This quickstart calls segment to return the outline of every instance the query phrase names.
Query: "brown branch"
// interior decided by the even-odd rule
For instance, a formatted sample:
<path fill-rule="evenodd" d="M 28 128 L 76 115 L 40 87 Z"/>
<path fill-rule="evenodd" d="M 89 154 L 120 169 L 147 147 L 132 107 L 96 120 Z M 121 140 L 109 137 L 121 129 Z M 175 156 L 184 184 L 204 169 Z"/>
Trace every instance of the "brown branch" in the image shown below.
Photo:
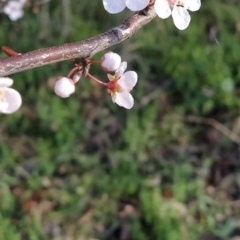
<path fill-rule="evenodd" d="M 95 37 L 85 40 L 73 43 L 67 43 L 60 46 L 55 46 L 47 48 L 37 50 L 26 53 L 19 55 L 9 57 L 5 59 L 0 60 L 0 76 L 6 76 L 11 74 L 38 67 L 62 61 L 79 58 L 86 58 L 91 57 L 97 53 L 103 50 L 119 43 L 129 38 L 133 35 L 143 26 L 152 20 L 157 15 L 152 7 L 139 12 L 134 14 L 130 17 L 122 24 L 103 33 Z"/>

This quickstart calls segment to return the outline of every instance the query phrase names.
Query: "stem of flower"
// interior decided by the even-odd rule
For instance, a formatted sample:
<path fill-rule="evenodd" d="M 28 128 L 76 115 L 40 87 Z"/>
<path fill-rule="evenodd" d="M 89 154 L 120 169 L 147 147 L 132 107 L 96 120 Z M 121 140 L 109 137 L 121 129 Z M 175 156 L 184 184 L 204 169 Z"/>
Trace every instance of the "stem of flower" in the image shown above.
<path fill-rule="evenodd" d="M 86 76 L 90 77 L 89 78 L 102 85 L 108 87 L 108 84 L 103 82 L 91 75 L 92 74 L 87 73 Z"/>
<path fill-rule="evenodd" d="M 92 64 L 100 64 L 102 62 L 100 61 L 95 61 L 89 60 L 89 63 Z"/>
<path fill-rule="evenodd" d="M 74 72 L 81 69 L 79 69 L 79 66 L 78 66 L 77 66 L 72 69 L 71 70 L 67 75 L 67 78 L 71 78 L 71 76 L 73 73 Z"/>
<path fill-rule="evenodd" d="M 148 3 L 148 7 L 152 7 L 154 5 L 155 1 L 156 0 L 150 0 L 149 5 Z"/>

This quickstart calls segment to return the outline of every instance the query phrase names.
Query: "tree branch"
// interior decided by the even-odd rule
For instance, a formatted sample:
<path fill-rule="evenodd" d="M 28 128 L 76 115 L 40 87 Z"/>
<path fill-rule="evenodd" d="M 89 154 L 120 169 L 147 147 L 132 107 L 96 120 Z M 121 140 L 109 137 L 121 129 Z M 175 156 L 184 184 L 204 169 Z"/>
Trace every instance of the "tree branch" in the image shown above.
<path fill-rule="evenodd" d="M 60 46 L 56 46 L 45 48 L 14 56 L 9 57 L 5 59 L 0 60 L 0 76 L 6 76 L 15 73 L 30 69 L 35 68 L 53 63 L 78 58 L 86 58 L 94 56 L 97 53 L 103 50 L 119 43 L 129 38 L 135 34 L 140 28 L 152 20 L 156 15 L 154 8 L 148 8 L 144 10 L 134 14 L 130 17 L 122 24 L 103 33 L 95 37 L 85 40 L 73 43 L 67 43 Z"/>

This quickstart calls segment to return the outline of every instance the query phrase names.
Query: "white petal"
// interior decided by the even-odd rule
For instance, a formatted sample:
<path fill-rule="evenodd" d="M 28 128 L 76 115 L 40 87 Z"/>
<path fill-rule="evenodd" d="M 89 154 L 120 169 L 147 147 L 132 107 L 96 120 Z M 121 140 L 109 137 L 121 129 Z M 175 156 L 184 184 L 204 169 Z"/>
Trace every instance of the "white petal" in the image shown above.
<path fill-rule="evenodd" d="M 3 12 L 9 16 L 10 20 L 15 21 L 21 18 L 24 14 L 23 9 L 22 11 L 23 5 L 21 2 L 13 1 L 9 1 L 8 4 L 5 5 L 3 9 Z"/>
<path fill-rule="evenodd" d="M 4 110 L 2 110 L 2 113 L 9 114 L 10 114 L 18 110 L 20 107 L 22 103 L 22 99 L 20 94 L 14 89 L 10 88 L 4 88 L 4 93 L 5 93 L 4 97 L 5 97 L 7 104 L 8 102 L 8 107 Z"/>
<path fill-rule="evenodd" d="M 169 4 L 167 0 L 156 0 L 154 6 L 155 10 L 157 14 L 160 18 L 164 19 L 168 18 L 171 14 L 171 9 Z"/>
<path fill-rule="evenodd" d="M 114 100 L 117 105 L 118 103 L 118 105 L 128 109 L 132 108 L 134 103 L 134 100 L 131 94 L 127 91 L 123 91 L 119 93 L 117 91 L 115 94 Z"/>
<path fill-rule="evenodd" d="M 6 102 L 4 102 L 0 101 L 0 113 L 4 113 L 8 107 L 10 105 Z"/>
<path fill-rule="evenodd" d="M 190 22 L 191 18 L 187 10 L 183 7 L 178 6 L 174 6 L 172 13 L 173 20 L 175 25 L 178 29 L 183 30 L 187 28 Z"/>
<path fill-rule="evenodd" d="M 145 8 L 146 8 L 146 7 L 148 4 L 150 0 L 126 0 L 126 6 L 132 11 L 139 11 Z M 116 0 L 111 0 L 114 1 L 118 1 Z"/>
<path fill-rule="evenodd" d="M 67 98 L 68 97 L 73 93 L 75 92 L 75 85 L 70 81 L 71 80 L 65 77 L 62 77 L 56 81 L 54 88 L 55 93 L 59 96 L 63 98 Z"/>
<path fill-rule="evenodd" d="M 0 77 L 0 87 L 9 87 L 13 84 L 13 80 L 11 78 L 5 77 Z"/>
<path fill-rule="evenodd" d="M 101 65 L 103 70 L 107 72 L 112 71 L 116 71 L 119 67 L 121 63 L 121 58 L 118 54 L 111 52 L 109 52 L 105 54 L 101 59 Z"/>
<path fill-rule="evenodd" d="M 126 71 L 118 81 L 118 84 L 124 89 L 128 90 L 132 90 L 135 85 L 136 85 L 138 76 L 137 77 L 137 73 L 133 71 L 128 71 L 127 73 Z"/>
<path fill-rule="evenodd" d="M 122 62 L 120 65 L 120 66 L 116 72 L 120 78 L 122 76 L 127 67 L 127 62 Z"/>
<path fill-rule="evenodd" d="M 201 0 L 185 0 L 185 7 L 191 11 L 198 11 L 200 9 L 201 5 Z"/>
<path fill-rule="evenodd" d="M 23 17 L 24 13 L 22 10 L 20 10 L 15 12 L 14 12 L 10 14 L 8 14 L 8 18 L 9 17 L 11 21 L 16 21 Z"/>
<path fill-rule="evenodd" d="M 112 14 L 118 13 L 122 11 L 123 11 L 126 6 L 126 0 L 103 0 L 103 3 L 105 10 Z"/>

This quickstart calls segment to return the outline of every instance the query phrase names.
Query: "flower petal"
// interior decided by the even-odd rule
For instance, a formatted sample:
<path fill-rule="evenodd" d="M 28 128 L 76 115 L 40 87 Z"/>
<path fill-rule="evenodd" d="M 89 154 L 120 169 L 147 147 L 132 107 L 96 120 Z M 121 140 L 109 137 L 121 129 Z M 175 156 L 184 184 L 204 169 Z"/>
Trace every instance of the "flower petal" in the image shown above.
<path fill-rule="evenodd" d="M 112 14 L 118 13 L 122 11 L 123 11 L 126 6 L 126 0 L 103 0 L 103 3 L 105 10 Z"/>
<path fill-rule="evenodd" d="M 118 83 L 123 89 L 130 90 L 136 85 L 138 76 L 136 72 L 134 71 L 128 71 L 127 73 L 126 71 L 118 81 Z"/>
<path fill-rule="evenodd" d="M 11 78 L 5 77 L 0 77 L 0 87 L 9 87 L 13 84 L 13 80 Z"/>
<path fill-rule="evenodd" d="M 0 101 L 0 113 L 4 113 L 8 107 L 10 105 L 6 102 Z"/>
<path fill-rule="evenodd" d="M 19 109 L 22 103 L 22 99 L 20 94 L 15 89 L 9 88 L 5 88 L 3 89 L 5 94 L 4 95 L 5 98 L 7 103 L 8 103 L 8 107 L 4 110 L 5 109 L 2 109 L 2 113 L 9 114 L 13 113 Z"/>
<path fill-rule="evenodd" d="M 148 4 L 150 0 L 126 0 L 126 6 L 132 11 L 139 11 L 147 7 Z M 115 1 L 113 0 L 111 0 L 113 1 Z M 115 0 L 116 1 L 118 0 Z"/>
<path fill-rule="evenodd" d="M 131 94 L 127 91 L 123 91 L 119 93 L 117 91 L 115 94 L 114 99 L 115 103 L 127 109 L 128 109 L 132 108 L 134 104 L 134 100 Z"/>
<path fill-rule="evenodd" d="M 174 6 L 172 13 L 173 20 L 175 25 L 179 30 L 183 30 L 187 28 L 190 22 L 191 18 L 187 10 L 183 7 L 178 6 Z"/>
<path fill-rule="evenodd" d="M 154 6 L 155 10 L 157 14 L 160 18 L 164 19 L 168 18 L 171 14 L 171 9 L 169 4 L 167 0 L 156 0 Z"/>
<path fill-rule="evenodd" d="M 201 5 L 201 0 L 185 0 L 185 7 L 191 11 L 198 11 L 200 9 Z"/>
<path fill-rule="evenodd" d="M 104 55 L 101 59 L 101 65 L 103 70 L 107 72 L 112 71 L 116 71 L 119 67 L 121 63 L 121 58 L 118 54 L 111 52 L 109 52 L 105 54 Z"/>
<path fill-rule="evenodd" d="M 122 62 L 116 72 L 116 73 L 120 78 L 122 76 L 127 67 L 127 62 Z"/>

